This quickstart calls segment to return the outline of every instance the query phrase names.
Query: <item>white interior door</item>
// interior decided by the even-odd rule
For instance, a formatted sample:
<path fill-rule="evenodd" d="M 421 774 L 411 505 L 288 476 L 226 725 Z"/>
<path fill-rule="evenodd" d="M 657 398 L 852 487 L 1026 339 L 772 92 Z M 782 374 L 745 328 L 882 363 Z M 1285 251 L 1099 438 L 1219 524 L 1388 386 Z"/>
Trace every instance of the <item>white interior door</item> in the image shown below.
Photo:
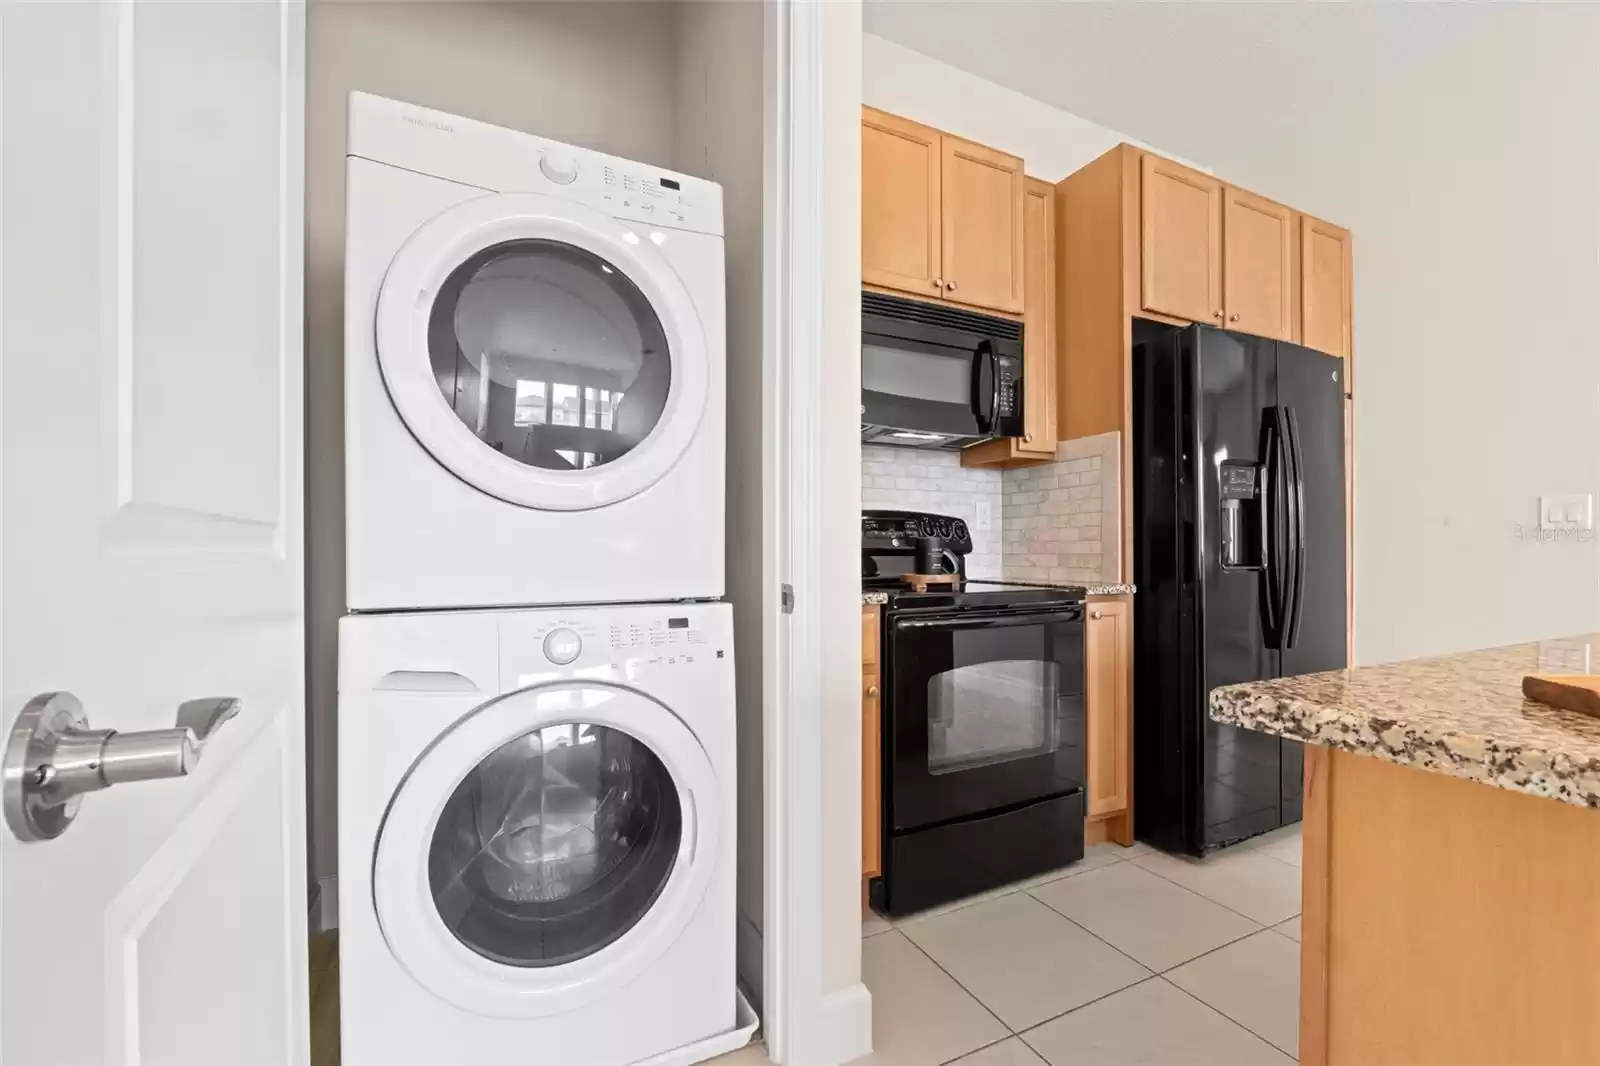
<path fill-rule="evenodd" d="M 0 11 L 0 597 L 0 713 L 8 726 L 31 698 L 49 690 L 74 693 L 90 726 L 121 735 L 82 740 L 76 765 L 59 748 L 44 778 L 26 759 L 5 780 L 9 795 L 51 800 L 69 783 L 106 775 L 152 775 L 182 758 L 184 736 L 172 730 L 115 764 L 135 731 L 172 729 L 179 704 L 200 697 L 236 697 L 243 708 L 207 741 L 187 777 L 127 782 L 83 796 L 75 818 L 57 838 L 27 843 L 0 827 L 0 1058 L 6 1066 L 94 1063 L 231 1066 L 306 1062 L 302 549 L 301 220 L 304 8 L 296 3 L 7 3 Z M 43 823 L 60 826 L 62 810 L 45 805 Z"/>

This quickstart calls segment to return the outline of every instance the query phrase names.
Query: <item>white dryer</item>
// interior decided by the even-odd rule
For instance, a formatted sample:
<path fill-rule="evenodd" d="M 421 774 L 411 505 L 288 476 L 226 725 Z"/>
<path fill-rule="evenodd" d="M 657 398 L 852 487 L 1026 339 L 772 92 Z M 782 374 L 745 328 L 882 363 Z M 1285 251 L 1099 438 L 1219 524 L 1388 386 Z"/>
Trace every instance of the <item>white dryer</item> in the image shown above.
<path fill-rule="evenodd" d="M 734 689 L 731 608 L 724 604 L 671 605 L 346 616 L 340 630 L 339 771 L 342 1059 L 346 1066 L 531 1062 L 578 1066 L 624 1066 L 727 1033 L 735 1028 Z"/>
<path fill-rule="evenodd" d="M 692 177 L 366 94 L 353 93 L 349 100 L 345 294 L 347 605 L 358 610 L 717 598 L 724 592 L 724 252 L 720 185 Z"/>

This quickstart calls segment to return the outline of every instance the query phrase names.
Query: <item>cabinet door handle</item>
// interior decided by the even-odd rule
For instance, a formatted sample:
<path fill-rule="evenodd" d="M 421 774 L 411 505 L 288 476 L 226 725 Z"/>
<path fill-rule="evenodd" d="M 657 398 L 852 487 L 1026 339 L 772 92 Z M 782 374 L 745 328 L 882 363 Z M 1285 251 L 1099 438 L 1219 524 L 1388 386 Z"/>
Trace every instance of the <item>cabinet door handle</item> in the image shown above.
<path fill-rule="evenodd" d="M 945 284 L 942 278 L 935 278 L 932 282 L 933 287 L 937 289 L 944 289 Z"/>
<path fill-rule="evenodd" d="M 867 698 L 877 698 L 879 694 L 879 687 L 876 685 L 870 685 L 866 691 Z"/>
<path fill-rule="evenodd" d="M 1213 312 L 1213 316 L 1219 319 L 1219 320 L 1224 318 L 1224 312 L 1221 310 L 1217 310 Z"/>
<path fill-rule="evenodd" d="M 1228 322 L 1238 322 L 1240 317 L 1238 313 L 1235 313 L 1228 316 Z"/>
<path fill-rule="evenodd" d="M 1099 609 L 1095 609 L 1090 612 L 1090 618 L 1093 620 L 1097 620 L 1102 617 L 1102 613 Z"/>
<path fill-rule="evenodd" d="M 953 280 L 946 283 L 947 290 L 954 291 L 957 287 L 957 283 Z"/>

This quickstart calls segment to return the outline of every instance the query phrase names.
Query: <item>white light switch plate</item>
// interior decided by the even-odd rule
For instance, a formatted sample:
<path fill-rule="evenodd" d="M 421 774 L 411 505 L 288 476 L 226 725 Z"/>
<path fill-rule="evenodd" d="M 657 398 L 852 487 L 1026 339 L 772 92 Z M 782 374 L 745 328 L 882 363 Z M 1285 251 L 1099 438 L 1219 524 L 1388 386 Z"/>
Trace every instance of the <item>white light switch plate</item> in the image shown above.
<path fill-rule="evenodd" d="M 1540 527 L 1546 529 L 1589 530 L 1593 528 L 1593 495 L 1588 493 L 1578 493 L 1544 496 L 1540 497 Z"/>
<path fill-rule="evenodd" d="M 975 532 L 987 532 L 991 530 L 992 524 L 992 506 L 989 500 L 979 500 L 975 502 L 974 528 Z"/>

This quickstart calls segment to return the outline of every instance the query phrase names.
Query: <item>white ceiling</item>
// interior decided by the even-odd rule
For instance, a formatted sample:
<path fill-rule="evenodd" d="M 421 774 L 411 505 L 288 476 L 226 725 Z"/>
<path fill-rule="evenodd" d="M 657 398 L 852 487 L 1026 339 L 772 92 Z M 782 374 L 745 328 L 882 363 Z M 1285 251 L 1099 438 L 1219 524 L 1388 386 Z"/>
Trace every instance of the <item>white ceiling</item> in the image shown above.
<path fill-rule="evenodd" d="M 1201 164 L 1220 168 L 1400 74 L 1405 68 L 1507 14 L 1513 5 L 1470 3 L 1178 2 L 1044 2 L 1040 0 L 865 0 L 866 31 Z"/>

